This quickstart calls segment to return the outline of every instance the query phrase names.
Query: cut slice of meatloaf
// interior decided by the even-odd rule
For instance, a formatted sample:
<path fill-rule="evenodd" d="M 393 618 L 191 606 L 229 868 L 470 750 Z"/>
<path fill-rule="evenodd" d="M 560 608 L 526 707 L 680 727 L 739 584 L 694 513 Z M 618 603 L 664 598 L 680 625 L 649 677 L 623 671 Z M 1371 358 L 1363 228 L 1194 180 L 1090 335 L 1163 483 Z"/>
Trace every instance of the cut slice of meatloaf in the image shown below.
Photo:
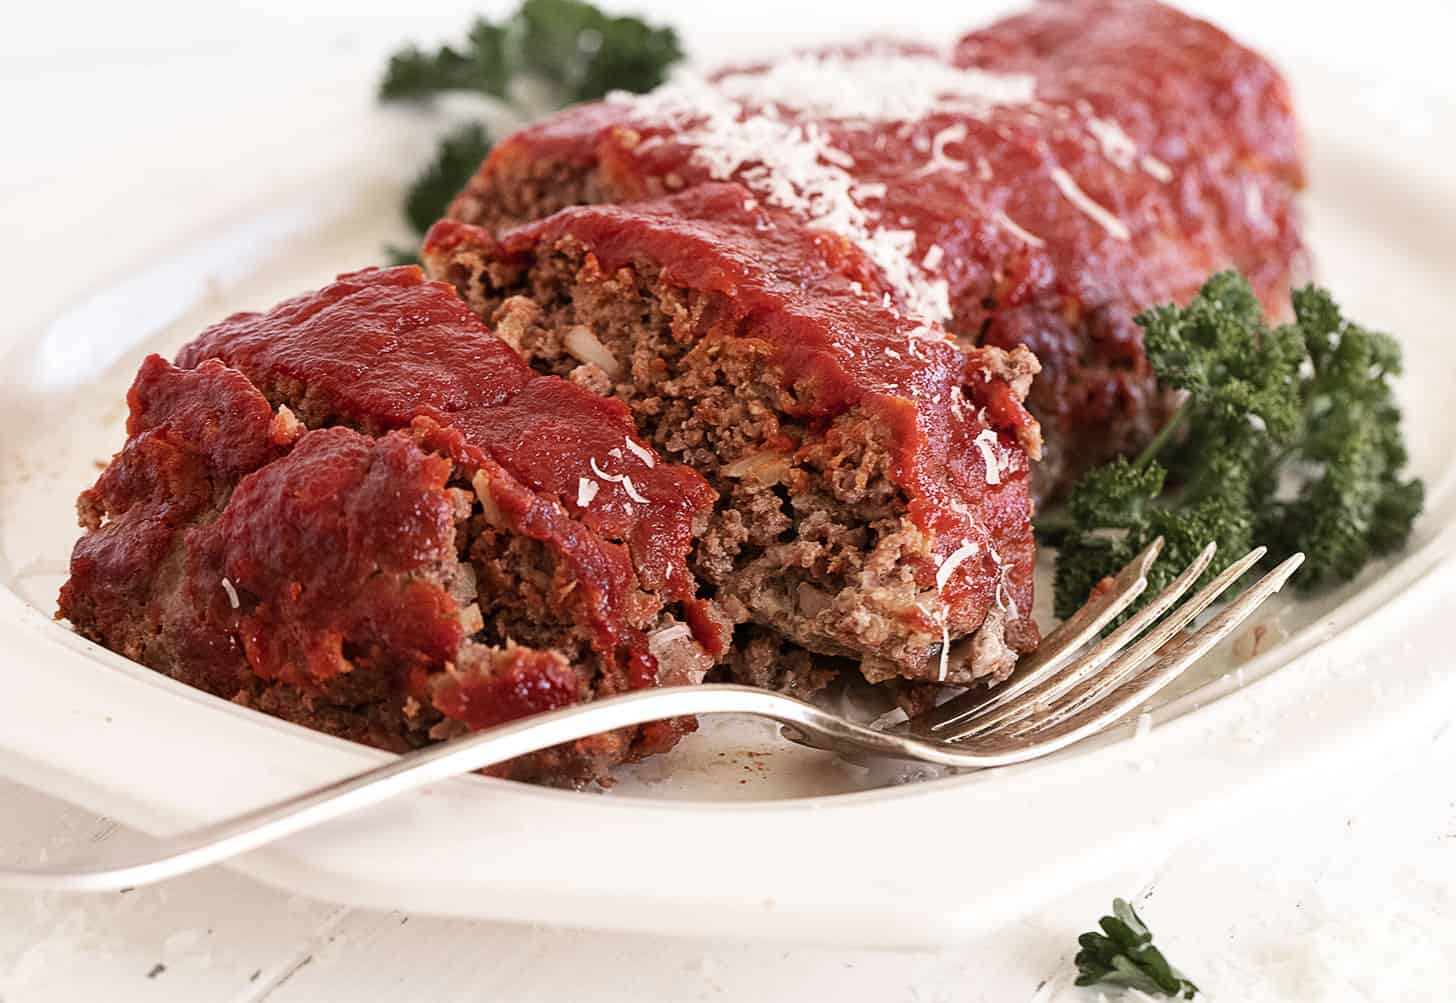
<path fill-rule="evenodd" d="M 705 79 L 684 76 L 646 96 L 614 95 L 606 101 L 568 109 L 501 142 L 448 212 L 451 218 L 498 231 L 578 203 L 629 202 L 716 181 L 739 180 L 760 199 L 858 244 L 881 271 L 896 304 L 947 327 L 968 345 L 1029 346 L 1044 366 L 1028 404 L 1045 428 L 1049 457 L 1035 469 L 1039 493 L 1053 494 L 1094 462 L 1139 448 L 1164 421 L 1174 400 L 1157 388 L 1133 317 L 1144 307 L 1189 298 L 1212 271 L 1233 266 L 1244 273 L 1271 312 L 1285 310 L 1288 286 L 1302 259 L 1295 195 L 1304 182 L 1289 90 L 1270 64 L 1211 25 L 1149 0 L 1049 1 L 962 38 L 946 52 L 923 46 L 871 42 L 725 70 Z"/>
<path fill-rule="evenodd" d="M 146 361 L 131 392 L 128 442 L 79 503 L 86 535 L 77 543 L 59 611 L 84 635 L 187 683 L 309 726 L 397 751 L 541 710 L 651 685 L 697 682 L 726 648 L 726 625 L 696 593 L 685 559 L 694 533 L 705 528 L 714 493 L 696 473 L 662 463 L 633 433 L 626 409 L 557 379 L 538 376 L 481 326 L 449 288 L 406 268 L 358 273 L 262 314 L 240 314 L 211 328 L 181 353 L 181 370 L 156 357 Z M 565 783 L 605 780 L 609 766 L 669 748 L 693 723 L 683 719 L 601 735 L 506 764 L 493 773 Z"/>
<path fill-rule="evenodd" d="M 650 203 L 571 208 L 499 237 L 467 224 L 439 222 L 427 238 L 424 255 L 432 275 L 452 281 L 472 308 L 537 367 L 626 401 L 641 433 L 662 455 L 702 472 L 721 496 L 708 529 L 696 539 L 692 565 L 731 617 L 769 629 L 814 653 L 857 659 L 870 681 L 899 678 L 961 683 L 1003 676 L 1038 639 L 1031 612 L 1033 551 L 1027 471 L 1039 448 L 1038 427 L 1019 403 L 1036 368 L 1030 353 L 989 348 L 963 352 L 940 329 L 902 315 L 876 269 L 853 244 L 762 206 L 742 186 L 721 183 Z"/>

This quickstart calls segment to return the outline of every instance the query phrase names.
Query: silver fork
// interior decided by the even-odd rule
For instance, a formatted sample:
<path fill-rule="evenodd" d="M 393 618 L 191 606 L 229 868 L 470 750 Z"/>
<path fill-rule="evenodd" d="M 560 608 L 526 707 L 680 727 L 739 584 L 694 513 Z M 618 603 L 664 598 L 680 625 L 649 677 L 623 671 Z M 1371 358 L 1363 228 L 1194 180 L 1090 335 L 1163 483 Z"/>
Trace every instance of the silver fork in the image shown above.
<path fill-rule="evenodd" d="M 772 719 L 794 741 L 848 755 L 899 758 L 965 769 L 992 768 L 1045 756 L 1102 731 L 1153 696 L 1246 619 L 1295 572 L 1304 556 L 1295 555 L 1267 574 L 1197 631 L 1183 635 L 1184 628 L 1265 555 L 1261 547 L 1239 560 L 1168 616 L 1163 616 L 1200 576 L 1213 556 L 1212 544 L 1151 603 L 1079 658 L 1074 656 L 1147 588 L 1146 574 L 1163 545 L 1159 539 L 1139 555 L 1105 588 L 1044 641 L 1003 685 L 987 693 L 971 691 L 890 730 L 876 730 L 805 702 L 765 690 L 725 684 L 665 688 L 625 694 L 516 721 L 406 754 L 365 772 L 201 828 L 159 840 L 139 852 L 115 853 L 36 866 L 0 868 L 0 888 L 82 891 L 108 891 L 155 882 L 202 868 L 419 787 L 604 731 L 684 715 L 738 714 Z"/>

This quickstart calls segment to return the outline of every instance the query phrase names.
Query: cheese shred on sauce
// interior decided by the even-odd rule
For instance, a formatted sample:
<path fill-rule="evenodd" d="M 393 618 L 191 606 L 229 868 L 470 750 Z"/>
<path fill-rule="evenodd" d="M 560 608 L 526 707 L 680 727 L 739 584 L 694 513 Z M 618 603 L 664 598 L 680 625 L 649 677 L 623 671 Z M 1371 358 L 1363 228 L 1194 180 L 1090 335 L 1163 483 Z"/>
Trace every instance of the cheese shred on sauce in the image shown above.
<path fill-rule="evenodd" d="M 1003 74 L 955 66 L 927 53 L 909 53 L 886 48 L 851 57 L 843 54 L 803 54 L 760 69 L 724 73 L 712 80 L 686 73 L 648 95 L 612 94 L 609 100 L 628 104 L 644 125 L 670 127 L 673 141 L 690 147 L 692 160 L 716 180 L 738 180 L 768 204 L 791 211 L 811 225 L 841 234 L 859 247 L 881 271 L 900 303 L 913 317 L 939 323 L 951 317 L 947 282 L 930 274 L 935 264 L 916 263 L 911 257 L 916 240 L 914 231 L 884 224 L 860 203 L 884 197 L 883 185 L 858 180 L 848 172 L 856 164 L 815 119 L 851 128 L 864 123 L 918 122 L 936 114 L 983 116 L 996 106 L 1028 105 L 1035 97 L 1035 80 L 1026 74 Z M 929 167 L 966 167 L 945 154 L 946 144 L 963 140 L 968 131 L 962 122 L 939 131 L 931 145 Z"/>
<path fill-rule="evenodd" d="M 1130 241 L 1131 233 L 1127 226 L 1113 213 L 1086 194 L 1063 168 L 1054 168 L 1050 173 L 1051 178 L 1063 195 L 1075 206 L 1115 238 L 1122 241 Z"/>
<path fill-rule="evenodd" d="M 995 432 L 990 429 L 985 429 L 975 438 L 975 443 L 981 452 L 986 468 L 986 483 L 990 485 L 999 485 L 1001 481 L 999 462 L 993 447 L 999 440 Z"/>
<path fill-rule="evenodd" d="M 600 490 L 600 486 L 597 482 L 585 477 L 580 477 L 578 483 L 577 506 L 584 509 L 589 506 Z"/>

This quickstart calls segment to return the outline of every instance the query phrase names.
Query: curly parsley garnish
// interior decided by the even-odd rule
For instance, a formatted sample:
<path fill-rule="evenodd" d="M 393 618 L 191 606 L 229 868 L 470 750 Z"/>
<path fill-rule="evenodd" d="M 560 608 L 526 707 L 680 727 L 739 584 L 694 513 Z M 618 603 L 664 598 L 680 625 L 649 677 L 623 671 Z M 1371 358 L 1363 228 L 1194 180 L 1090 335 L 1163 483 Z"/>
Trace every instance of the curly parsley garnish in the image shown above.
<path fill-rule="evenodd" d="M 445 45 L 433 53 L 427 53 L 412 45 L 401 49 L 391 56 L 379 93 L 380 100 L 417 100 L 452 91 L 474 91 L 498 98 L 507 98 L 510 81 L 517 68 L 508 22 L 505 27 L 478 18 L 472 25 L 463 49 Z"/>
<path fill-rule="evenodd" d="M 1185 391 L 1184 401 L 1148 447 L 1135 459 L 1120 458 L 1088 473 L 1071 490 L 1064 510 L 1040 522 L 1044 537 L 1058 545 L 1055 597 L 1058 616 L 1071 615 L 1103 577 L 1114 572 L 1157 536 L 1165 537 L 1164 557 L 1154 567 L 1145 597 L 1153 596 L 1210 541 L 1218 543 L 1218 555 L 1204 576 L 1206 582 L 1256 544 L 1267 544 L 1272 562 L 1302 550 L 1308 557 L 1295 585 L 1305 591 L 1349 581 L 1370 560 L 1404 545 L 1423 503 L 1423 484 L 1402 475 L 1407 458 L 1390 380 L 1401 371 L 1400 349 L 1393 339 L 1346 320 L 1327 291 L 1310 286 L 1293 293 L 1295 322 L 1271 328 L 1265 324 L 1259 302 L 1241 276 L 1229 271 L 1212 276 L 1187 307 L 1161 306 L 1139 315 L 1149 362 L 1163 385 Z"/>
<path fill-rule="evenodd" d="M 378 93 L 381 101 L 420 101 L 448 92 L 476 92 L 513 105 L 513 83 L 527 78 L 544 84 L 554 108 L 600 98 L 615 89 L 641 93 L 658 86 L 683 53 L 673 28 L 652 25 L 635 17 L 611 17 L 583 0 L 526 0 L 512 17 L 498 23 L 479 18 L 472 24 L 463 46 L 446 45 L 431 53 L 411 45 L 398 50 L 390 59 Z M 445 213 L 451 200 L 463 188 L 492 147 L 490 136 L 482 125 L 463 126 L 443 137 L 433 160 L 409 186 L 404 212 L 414 231 L 421 235 Z M 386 250 L 395 263 L 416 262 L 415 252 L 390 247 Z"/>
<path fill-rule="evenodd" d="M 668 69 L 684 56 L 674 30 L 628 16 L 610 16 L 583 0 L 526 0 L 514 16 L 498 24 L 480 18 L 473 23 L 463 47 L 443 46 L 432 54 L 410 45 L 393 54 L 380 87 L 380 100 L 420 99 L 448 91 L 473 91 L 509 101 L 512 80 L 518 76 L 536 76 L 560 88 L 560 105 L 599 99 L 614 89 L 642 93 L 664 82 Z"/>
<path fill-rule="evenodd" d="M 1119 898 L 1113 901 L 1113 915 L 1103 917 L 1098 921 L 1102 932 L 1086 932 L 1077 939 L 1081 948 L 1074 960 L 1079 972 L 1075 985 L 1109 984 L 1136 989 L 1145 993 L 1193 999 L 1199 988 L 1180 974 L 1152 944 L 1153 936 L 1129 903 Z"/>
<path fill-rule="evenodd" d="M 615 89 L 644 94 L 663 83 L 670 67 L 684 57 L 674 29 L 654 26 L 634 17 L 611 17 L 581 0 L 526 0 L 516 17 L 521 25 L 521 54 L 523 62 L 533 72 L 557 84 L 565 93 L 563 104 L 597 100 Z"/>

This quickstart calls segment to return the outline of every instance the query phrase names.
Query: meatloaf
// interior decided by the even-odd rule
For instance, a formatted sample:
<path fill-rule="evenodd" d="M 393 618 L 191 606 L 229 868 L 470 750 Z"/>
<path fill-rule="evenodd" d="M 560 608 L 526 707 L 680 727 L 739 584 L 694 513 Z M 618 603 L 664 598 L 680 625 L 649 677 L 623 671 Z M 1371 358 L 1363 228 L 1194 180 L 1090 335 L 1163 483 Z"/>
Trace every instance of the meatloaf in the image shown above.
<path fill-rule="evenodd" d="M 145 362 L 131 391 L 127 443 L 79 502 L 85 534 L 75 547 L 59 610 L 82 634 L 176 679 L 312 727 L 395 751 L 577 701 L 653 685 L 697 682 L 727 647 L 726 624 L 697 593 L 686 559 L 692 539 L 706 528 L 714 493 L 693 471 L 661 462 L 634 431 L 626 408 L 559 379 L 539 376 L 482 326 L 445 284 L 427 282 L 417 268 L 360 271 L 261 314 L 238 314 L 209 329 L 178 355 L 179 369 L 154 356 Z M 605 779 L 609 766 L 671 747 L 693 722 L 681 719 L 597 736 L 500 766 L 503 775 L 571 783 Z"/>
<path fill-rule="evenodd" d="M 430 230 L 423 252 L 429 272 L 454 284 L 468 304 L 534 366 L 626 402 L 643 437 L 664 456 L 702 473 L 720 495 L 707 528 L 695 541 L 691 564 L 725 614 L 751 628 L 738 635 L 740 651 L 759 660 L 790 656 L 777 645 L 783 640 L 817 655 L 854 659 L 868 679 L 958 683 L 1003 678 L 1038 638 L 1031 615 L 1034 549 L 1027 473 L 1040 447 L 1038 428 L 1020 403 L 1037 365 L 1025 348 L 959 348 L 941 328 L 903 311 L 881 269 L 856 244 L 768 205 L 738 183 L 718 183 L 632 204 L 575 207 L 496 235 L 468 224 L 443 221 Z M 812 689 L 813 678 L 787 681 L 790 689 Z"/>
<path fill-rule="evenodd" d="M 1271 312 L 1282 310 L 1301 249 L 1294 197 L 1304 178 L 1289 91 L 1271 64 L 1208 24 L 1150 0 L 1045 0 L 1026 12 L 964 36 L 946 50 L 883 42 L 805 53 L 773 63 L 727 69 L 705 79 L 685 76 L 646 96 L 621 95 L 564 111 L 501 142 L 451 207 L 449 217 L 499 232 L 570 205 L 645 199 L 718 181 L 737 180 L 761 200 L 860 247 L 878 269 L 894 305 L 926 321 L 944 323 L 966 346 L 1030 347 L 1043 364 L 1028 403 L 1047 433 L 1048 457 L 1037 469 L 1038 493 L 1053 494 L 1089 465 L 1142 445 L 1172 407 L 1149 371 L 1134 316 L 1147 305 L 1188 299 L 1212 270 L 1239 268 Z"/>

